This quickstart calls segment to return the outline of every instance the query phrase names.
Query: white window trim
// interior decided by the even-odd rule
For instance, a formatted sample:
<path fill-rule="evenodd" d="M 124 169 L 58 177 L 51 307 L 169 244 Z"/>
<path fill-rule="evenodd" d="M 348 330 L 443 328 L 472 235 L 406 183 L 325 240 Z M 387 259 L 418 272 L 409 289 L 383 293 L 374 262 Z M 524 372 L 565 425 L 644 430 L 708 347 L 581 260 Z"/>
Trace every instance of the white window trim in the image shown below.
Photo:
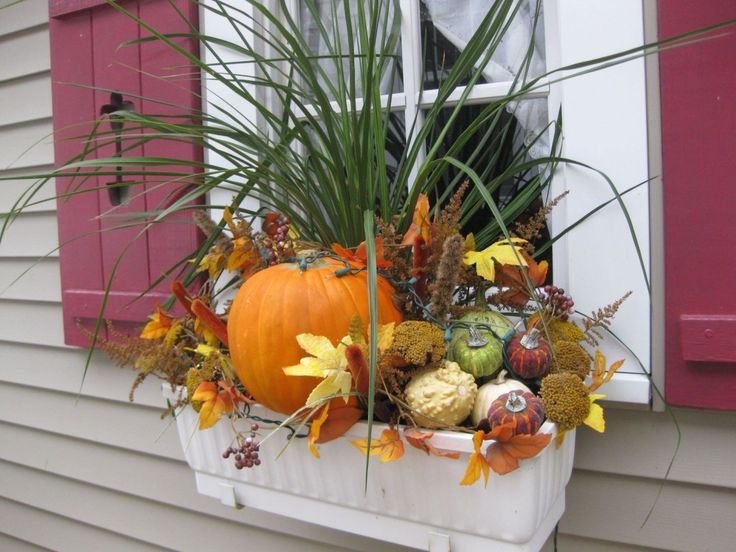
<path fill-rule="evenodd" d="M 554 82 L 534 95 L 548 98 L 550 119 L 562 108 L 564 133 L 563 155 L 594 167 L 608 175 L 620 191 L 648 179 L 647 108 L 644 61 L 640 58 L 622 65 L 562 82 Z M 617 314 L 612 329 L 636 354 L 648 372 L 650 367 L 651 339 L 650 300 L 625 219 L 614 203 L 597 214 L 555 244 L 555 283 L 572 291 L 578 310 L 588 313 L 613 301 L 630 289 L 634 292 Z M 641 0 L 544 0 L 544 18 L 548 69 L 642 45 L 645 38 Z M 561 166 L 549 193 L 551 198 L 568 189 L 572 192 L 553 212 L 550 222 L 553 232 L 560 231 L 591 209 L 613 196 L 604 180 L 593 172 L 570 166 Z M 650 403 L 650 382 L 633 355 L 609 338 L 601 347 L 609 362 L 625 357 L 625 365 L 613 380 L 602 389 L 612 401 L 646 404 Z M 646 268 L 649 273 L 649 194 L 644 186 L 624 198 L 636 228 Z M 418 18 L 418 0 L 399 0 L 402 15 L 416 18 L 402 21 L 402 35 L 414 38 L 402 41 L 404 59 L 421 59 Z M 405 80 L 403 94 L 393 96 L 392 108 L 403 108 L 409 121 L 434 98 L 428 90 L 422 94 L 421 105 L 407 98 L 419 98 L 419 77 Z M 204 106 L 219 101 L 235 101 L 234 95 L 217 81 L 205 81 Z M 218 24 L 211 12 L 202 10 L 200 25 L 205 33 L 235 40 L 231 30 Z M 486 101 L 504 94 L 510 82 L 475 86 L 474 100 Z M 211 204 L 226 204 L 231 196 L 230 192 L 214 191 L 210 196 Z M 243 106 L 243 115 L 256 122 L 257 113 L 249 106 Z M 220 163 L 209 151 L 207 162 Z M 233 55 L 222 49 L 220 53 L 226 60 Z M 248 208 L 258 208 L 254 201 Z M 567 254 L 575 251 L 574 260 Z"/>

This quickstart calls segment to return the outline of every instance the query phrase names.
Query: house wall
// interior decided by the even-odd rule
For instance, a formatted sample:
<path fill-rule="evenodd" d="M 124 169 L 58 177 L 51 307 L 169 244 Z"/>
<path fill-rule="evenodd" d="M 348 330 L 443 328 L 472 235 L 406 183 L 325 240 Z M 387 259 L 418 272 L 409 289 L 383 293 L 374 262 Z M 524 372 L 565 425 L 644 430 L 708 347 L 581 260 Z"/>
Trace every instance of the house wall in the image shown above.
<path fill-rule="evenodd" d="M 103 356 L 94 356 L 80 392 L 86 351 L 63 345 L 55 208 L 54 201 L 33 207 L 17 219 L 0 247 L 0 550 L 186 550 L 233 547 L 272 551 L 397 550 L 402 548 L 253 511 L 229 509 L 196 493 L 193 476 L 184 462 L 174 429 L 159 419 L 162 403 L 156 382 L 149 382 L 138 391 L 136 404 L 127 402 L 132 373 L 113 367 Z M 735 413 L 689 410 L 674 411 L 683 438 L 667 481 L 662 480 L 677 446 L 677 430 L 671 414 L 608 407 L 608 428 L 604 436 L 585 429 L 579 431 L 574 473 L 567 491 L 567 511 L 560 525 L 559 550 L 597 552 L 619 550 L 730 551 L 736 538 L 734 489 L 736 481 L 731 459 L 736 457 Z M 4 11 L 0 19 L 0 162 L 2 177 L 48 170 L 52 165 L 50 87 L 46 1 L 26 0 L 22 6 Z M 15 180 L 0 184 L 0 211 L 6 212 L 28 182 Z M 5 287 L 26 268 L 33 267 L 12 288 Z M 54 193 L 49 185 L 44 198 Z"/>

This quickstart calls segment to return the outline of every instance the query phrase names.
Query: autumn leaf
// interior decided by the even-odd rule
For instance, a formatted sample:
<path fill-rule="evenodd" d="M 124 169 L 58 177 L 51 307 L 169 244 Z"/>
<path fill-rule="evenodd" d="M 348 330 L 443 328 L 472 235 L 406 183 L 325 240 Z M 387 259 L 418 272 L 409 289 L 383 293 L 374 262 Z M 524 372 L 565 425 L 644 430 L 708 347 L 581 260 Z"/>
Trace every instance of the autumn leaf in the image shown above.
<path fill-rule="evenodd" d="M 354 253 L 349 249 L 337 244 L 332 244 L 332 248 L 333 252 L 350 263 L 360 266 L 367 266 L 367 249 L 366 242 L 364 241 L 359 244 Z M 384 254 L 384 247 L 383 238 L 379 236 L 375 238 L 375 248 L 376 266 L 380 269 L 385 269 L 393 267 L 393 263 L 385 259 Z"/>
<path fill-rule="evenodd" d="M 599 399 L 605 398 L 605 395 L 599 394 L 589 394 L 590 408 L 589 413 L 583 423 L 587 425 L 596 431 L 603 433 L 605 430 L 605 422 L 603 412 L 603 408 L 595 402 Z"/>
<path fill-rule="evenodd" d="M 240 237 L 233 240 L 233 249 L 227 259 L 226 268 L 229 272 L 238 270 L 248 274 L 261 260 L 261 256 L 255 245 L 249 237 Z"/>
<path fill-rule="evenodd" d="M 525 251 L 521 249 L 521 256 L 526 263 L 526 267 L 522 267 L 516 264 L 501 264 L 494 260 L 495 276 L 494 283 L 501 287 L 508 288 L 498 294 L 498 299 L 508 305 L 525 306 L 531 296 L 527 280 L 531 282 L 533 288 L 543 286 L 547 277 L 548 267 L 547 261 L 537 262 Z M 523 277 L 526 272 L 527 278 Z"/>
<path fill-rule="evenodd" d="M 207 271 L 210 279 L 214 279 L 217 275 L 225 266 L 225 258 L 222 252 L 218 248 L 213 248 L 209 253 L 202 258 L 196 270 L 197 273 Z"/>
<path fill-rule="evenodd" d="M 207 381 L 200 384 L 190 399 L 192 401 L 201 401 L 202 403 L 199 414 L 199 429 L 202 430 L 213 427 L 222 416 L 233 412 L 236 404 L 241 402 L 252 403 L 253 401 L 244 395 L 233 386 L 222 381 L 216 383 L 211 381 Z"/>
<path fill-rule="evenodd" d="M 427 246 L 431 245 L 430 225 L 431 223 L 429 215 L 430 208 L 428 194 L 420 193 L 417 199 L 411 223 L 409 228 L 403 237 L 401 245 L 414 245 L 416 237 L 421 237 Z"/>
<path fill-rule="evenodd" d="M 519 460 L 534 457 L 548 445 L 552 437 L 552 434 L 538 434 L 533 435 L 525 434 L 517 434 L 504 441 L 497 440 L 489 445 L 486 450 L 486 458 L 491 468 L 496 473 L 500 475 L 504 475 L 513 471 L 519 467 Z"/>
<path fill-rule="evenodd" d="M 223 218 L 231 232 L 235 233 L 237 232 L 237 228 L 233 220 L 232 213 L 228 206 L 223 209 Z"/>
<path fill-rule="evenodd" d="M 318 450 L 315 446 L 315 444 L 320 437 L 322 425 L 324 424 L 328 416 L 330 403 L 328 403 L 323 407 L 322 407 L 320 416 L 313 420 L 307 439 L 309 451 L 315 457 L 319 459 L 320 455 Z"/>
<path fill-rule="evenodd" d="M 469 265 L 475 264 L 477 274 L 482 277 L 491 282 L 495 281 L 495 261 L 502 265 L 517 265 L 528 266 L 523 256 L 521 245 L 527 242 L 520 238 L 511 238 L 511 243 L 504 239 L 497 242 L 479 252 L 473 251 L 466 252 L 463 259 L 464 264 Z"/>
<path fill-rule="evenodd" d="M 404 447 L 398 430 L 392 429 L 385 429 L 378 440 L 374 439 L 370 441 L 370 456 L 380 455 L 380 461 L 383 463 L 394 461 L 402 457 L 404 453 Z M 364 454 L 368 454 L 368 439 L 352 440 L 351 443 Z"/>
<path fill-rule="evenodd" d="M 333 440 L 341 437 L 363 417 L 363 409 L 350 405 L 345 406 L 339 401 L 333 401 L 329 403 L 330 408 L 329 415 L 326 420 L 322 422 L 320 430 L 314 441 L 316 443 L 328 443 Z"/>
<path fill-rule="evenodd" d="M 597 349 L 595 353 L 594 365 L 592 373 L 592 381 L 588 388 L 591 393 L 595 391 L 604 384 L 609 382 L 619 368 L 623 365 L 624 361 L 623 359 L 614 362 L 606 370 L 606 357 Z"/>
<path fill-rule="evenodd" d="M 489 474 L 489 465 L 485 457 L 480 450 L 485 435 L 483 431 L 476 431 L 473 436 L 474 452 L 471 454 L 464 478 L 461 480 L 460 484 L 465 486 L 474 484 L 480 477 L 482 472 L 484 479 L 484 486 L 487 486 Z"/>
<path fill-rule="evenodd" d="M 140 338 L 145 339 L 155 339 L 166 336 L 173 323 L 173 318 L 166 313 L 160 306 L 157 306 L 156 312 L 149 316 L 149 322 L 144 327 L 140 335 Z"/>
<path fill-rule="evenodd" d="M 446 451 L 435 448 L 430 441 L 434 434 L 433 432 L 427 433 L 423 433 L 413 428 L 408 428 L 404 430 L 404 437 L 409 444 L 414 447 L 427 453 L 425 454 L 456 459 L 460 458 L 460 453 L 456 452 Z"/>
<path fill-rule="evenodd" d="M 315 405 L 320 401 L 336 394 L 342 395 L 346 404 L 349 399 L 349 395 L 352 385 L 352 376 L 348 368 L 348 360 L 345 354 L 346 347 L 352 344 L 349 336 L 344 337 L 335 347 L 327 337 L 304 333 L 296 336 L 297 341 L 302 349 L 313 356 L 301 358 L 300 364 L 283 368 L 283 372 L 288 376 L 301 376 L 320 377 L 324 378 L 311 392 L 306 401 L 306 405 Z"/>

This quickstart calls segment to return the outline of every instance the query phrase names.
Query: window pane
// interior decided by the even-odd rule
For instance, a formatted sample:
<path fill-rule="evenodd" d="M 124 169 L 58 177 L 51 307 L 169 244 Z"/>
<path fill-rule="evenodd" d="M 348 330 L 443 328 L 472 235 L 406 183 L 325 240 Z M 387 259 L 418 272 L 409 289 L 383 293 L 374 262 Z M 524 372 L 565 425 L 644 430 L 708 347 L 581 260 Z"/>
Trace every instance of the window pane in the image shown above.
<path fill-rule="evenodd" d="M 322 72 L 319 78 L 320 86 L 331 99 L 335 99 L 337 91 L 342 89 L 347 97 L 361 98 L 367 83 L 361 81 L 361 65 L 365 65 L 365 59 L 360 56 L 361 47 L 358 26 L 358 17 L 359 9 L 369 13 L 369 6 L 361 0 L 299 0 L 299 21 L 302 33 L 315 57 L 315 63 Z M 377 16 L 377 28 L 386 30 L 379 33 L 374 51 L 377 56 L 373 59 L 382 66 L 371 82 L 380 82 L 380 93 L 385 94 L 403 91 L 400 69 L 400 63 L 399 14 L 393 8 L 393 4 L 384 2 Z M 380 60 L 381 54 L 388 57 Z M 366 17 L 370 18 L 371 14 L 366 12 Z M 353 63 L 351 72 L 351 58 Z M 350 77 L 353 72 L 355 78 Z"/>
<path fill-rule="evenodd" d="M 462 51 L 481 23 L 495 0 L 468 0 L 460 3 L 455 0 L 421 0 L 422 44 L 425 64 L 424 77 L 424 89 L 433 89 L 438 87 L 455 64 Z M 542 13 L 536 20 L 536 0 L 525 0 L 522 4 L 504 36 L 496 48 L 488 64 L 484 67 L 478 83 L 499 82 L 512 81 L 524 64 L 524 58 L 533 36 L 534 50 L 526 73 L 532 77 L 541 75 L 545 71 L 544 34 Z"/>
<path fill-rule="evenodd" d="M 518 170 L 512 168 L 540 157 L 549 149 L 548 132 L 529 124 L 536 117 L 547 118 L 546 99 L 522 101 L 507 107 L 497 103 L 463 106 L 442 140 L 436 157 L 450 156 L 468 165 L 486 185 L 500 210 L 509 212 L 509 220 L 528 217 L 538 210 L 542 204 L 539 188 L 548 176 L 545 165 Z M 493 239 L 501 233 L 497 227 L 489 232 L 488 225 L 493 220 L 493 216 L 480 195 L 471 183 L 468 193 L 470 201 L 465 202 L 468 208 L 463 217 L 463 233 L 472 232 L 483 242 Z M 449 164 L 440 176 L 437 188 L 440 193 L 445 192 L 444 202 L 448 200 L 451 193 L 468 175 Z M 455 107 L 449 107 L 440 111 L 427 144 L 429 150 L 449 121 Z M 549 239 L 545 229 L 542 241 Z"/>

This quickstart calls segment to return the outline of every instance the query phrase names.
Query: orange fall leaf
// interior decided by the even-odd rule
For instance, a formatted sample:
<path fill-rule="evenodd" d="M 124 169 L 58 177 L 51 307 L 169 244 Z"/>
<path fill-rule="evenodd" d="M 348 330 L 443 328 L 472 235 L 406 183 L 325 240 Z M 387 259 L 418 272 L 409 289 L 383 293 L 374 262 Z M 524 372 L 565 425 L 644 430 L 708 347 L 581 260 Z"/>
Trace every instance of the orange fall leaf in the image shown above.
<path fill-rule="evenodd" d="M 367 439 L 354 440 L 350 442 L 362 452 L 371 456 L 380 455 L 380 460 L 382 463 L 394 461 L 402 457 L 404 453 L 404 447 L 398 431 L 394 429 L 385 429 L 378 440 L 374 439 L 370 440 L 370 452 L 368 449 L 369 445 Z"/>
<path fill-rule="evenodd" d="M 349 262 L 362 266 L 367 265 L 367 255 L 366 242 L 364 241 L 358 245 L 355 252 L 338 244 L 332 244 L 332 251 Z M 377 268 L 381 269 L 392 268 L 392 262 L 385 259 L 384 254 L 384 249 L 383 238 L 379 236 L 375 238 L 375 244 L 376 262 Z"/>
<path fill-rule="evenodd" d="M 430 211 L 429 199 L 427 195 L 422 193 L 418 196 L 414 211 L 411 225 L 403 237 L 401 245 L 413 245 L 416 237 L 421 237 L 428 246 L 431 242 L 429 209 Z"/>
<path fill-rule="evenodd" d="M 548 266 L 547 260 L 537 263 L 529 254 L 522 250 L 521 254 L 527 263 L 527 267 L 505 264 L 501 264 L 495 261 L 495 282 L 498 286 L 509 288 L 499 294 L 505 303 L 516 305 L 525 305 L 530 297 L 528 285 L 523 271 L 526 271 L 529 280 L 535 288 L 543 285 L 547 278 Z"/>
<path fill-rule="evenodd" d="M 320 433 L 314 443 L 326 443 L 342 436 L 363 416 L 363 410 L 357 407 L 351 406 L 333 406 L 325 422 L 323 422 Z"/>
<path fill-rule="evenodd" d="M 321 414 L 312 422 L 307 439 L 309 451 L 315 457 L 319 459 L 321 455 L 315 445 L 315 444 L 320 437 L 322 425 L 324 424 L 328 416 L 330 404 L 328 402 L 321 410 Z"/>
<path fill-rule="evenodd" d="M 438 449 L 431 444 L 430 439 L 433 437 L 434 433 L 424 433 L 412 428 L 404 429 L 404 438 L 413 447 L 423 451 L 427 454 L 442 457 L 457 459 L 460 457 L 460 453 L 456 452 L 446 451 Z"/>
<path fill-rule="evenodd" d="M 233 386 L 222 381 L 217 383 L 210 381 L 200 383 L 190 400 L 198 401 L 202 401 L 202 405 L 199 413 L 199 429 L 201 430 L 209 428 L 216 424 L 222 416 L 233 412 L 237 403 L 244 402 L 252 403 L 253 401 L 244 395 Z"/>
<path fill-rule="evenodd" d="M 171 327 L 174 319 L 166 313 L 160 306 L 157 306 L 156 312 L 149 317 L 150 319 L 141 332 L 140 337 L 143 339 L 156 339 L 165 336 Z"/>
<path fill-rule="evenodd" d="M 489 474 L 489 465 L 487 460 L 480 450 L 481 445 L 484 438 L 484 431 L 476 431 L 473 436 L 474 451 L 470 456 L 468 465 L 463 479 L 459 484 L 465 486 L 474 484 L 479 479 L 482 473 L 484 479 L 484 486 L 487 486 Z"/>
<path fill-rule="evenodd" d="M 486 458 L 491 468 L 495 472 L 500 475 L 504 475 L 513 471 L 519 467 L 519 460 L 534 457 L 548 445 L 552 437 L 552 434 L 538 434 L 534 435 L 522 434 L 512 436 L 508 441 L 496 441 L 490 444 L 486 451 Z"/>

